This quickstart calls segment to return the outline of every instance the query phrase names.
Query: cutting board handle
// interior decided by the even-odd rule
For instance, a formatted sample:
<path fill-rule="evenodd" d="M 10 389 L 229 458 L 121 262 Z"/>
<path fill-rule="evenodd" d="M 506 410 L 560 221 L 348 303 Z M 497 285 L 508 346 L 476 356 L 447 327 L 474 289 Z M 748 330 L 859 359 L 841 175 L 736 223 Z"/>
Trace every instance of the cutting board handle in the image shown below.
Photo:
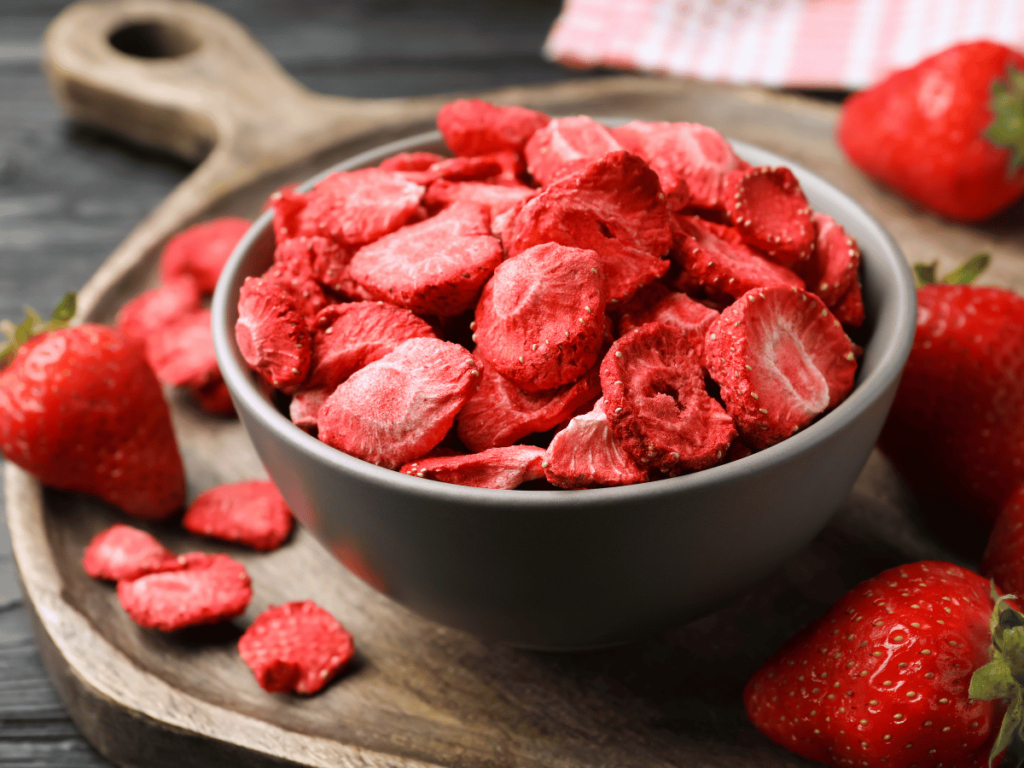
<path fill-rule="evenodd" d="M 289 135 L 289 123 L 303 119 L 307 125 L 335 121 L 345 112 L 357 119 L 371 102 L 316 95 L 292 79 L 247 31 L 229 17 L 208 6 L 184 0 L 89 0 L 70 5 L 49 25 L 44 40 L 44 63 L 54 95 L 70 116 L 146 145 L 168 151 L 194 163 L 202 159 L 217 143 L 235 140 L 261 145 L 260 134 Z"/>

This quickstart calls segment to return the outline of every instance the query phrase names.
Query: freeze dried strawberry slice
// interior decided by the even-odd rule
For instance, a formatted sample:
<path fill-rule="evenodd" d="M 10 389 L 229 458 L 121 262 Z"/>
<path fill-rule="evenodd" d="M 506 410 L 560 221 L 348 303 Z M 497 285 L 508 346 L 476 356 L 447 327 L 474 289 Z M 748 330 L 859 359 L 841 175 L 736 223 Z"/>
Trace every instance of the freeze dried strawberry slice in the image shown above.
<path fill-rule="evenodd" d="M 756 287 L 779 284 L 804 288 L 803 280 L 792 271 L 763 257 L 745 244 L 737 231 L 733 228 L 689 216 L 675 216 L 681 234 L 673 255 L 680 260 L 687 274 L 695 277 L 711 297 L 726 296 L 736 298 Z"/>
<path fill-rule="evenodd" d="M 583 169 L 607 153 L 619 151 L 623 149 L 605 126 L 586 116 L 552 119 L 547 125 L 535 131 L 524 147 L 524 152 L 529 172 L 540 185 L 546 186 L 559 177 Z"/>
<path fill-rule="evenodd" d="M 275 231 L 279 243 L 289 238 L 301 236 L 324 236 L 341 245 L 360 245 L 372 242 L 404 225 L 419 209 L 424 187 L 410 181 L 400 172 L 369 168 L 354 171 L 333 173 L 318 183 L 314 189 L 304 195 L 285 193 L 275 203 Z"/>
<path fill-rule="evenodd" d="M 809 260 L 801 266 L 801 272 L 808 290 L 818 295 L 826 305 L 833 310 L 846 294 L 857 279 L 861 256 L 858 245 L 833 218 L 825 214 L 815 213 L 812 217 L 816 234 L 816 246 Z"/>
<path fill-rule="evenodd" d="M 545 449 L 532 446 L 509 446 L 494 448 L 467 455 L 425 458 L 404 465 L 400 471 L 405 474 L 452 484 L 501 490 L 508 490 L 516 488 L 524 483 L 543 478 L 546 474 L 543 466 L 546 456 Z"/>
<path fill-rule="evenodd" d="M 424 455 L 444 438 L 453 424 L 456 415 L 468 399 L 480 379 L 475 360 L 464 348 L 456 344 L 433 339 L 418 338 L 404 342 L 388 355 L 367 365 L 338 386 L 319 411 L 317 422 L 320 440 L 346 453 L 369 462 L 393 469 Z"/>
<path fill-rule="evenodd" d="M 855 329 L 860 327 L 865 319 L 865 311 L 860 280 L 858 275 L 847 292 L 832 310 L 836 317 L 845 328 Z"/>
<path fill-rule="evenodd" d="M 313 353 L 310 373 L 307 380 L 293 398 L 290 407 L 290 415 L 293 422 L 307 429 L 316 425 L 316 413 L 336 387 L 359 369 L 391 352 L 404 341 L 414 338 L 434 338 L 435 334 L 428 324 L 407 310 L 380 302 L 354 302 L 329 306 L 318 314 L 314 321 Z"/>
<path fill-rule="evenodd" d="M 707 394 L 699 357 L 682 332 L 666 325 L 652 323 L 637 328 L 616 341 L 603 359 L 600 371 L 605 411 L 612 429 L 625 448 L 641 465 L 654 467 L 668 476 L 708 468 L 721 460 L 737 433 L 730 417 L 718 402 Z"/>
<path fill-rule="evenodd" d="M 703 351 L 703 340 L 707 330 L 720 313 L 683 294 L 672 291 L 658 283 L 641 290 L 628 305 L 624 307 L 619 319 L 619 335 L 623 335 L 636 328 L 647 323 L 656 322 L 674 327 L 683 333 L 700 358 Z"/>
<path fill-rule="evenodd" d="M 189 274 L 171 280 L 160 287 L 145 291 L 126 303 L 117 314 L 116 325 L 127 337 L 144 343 L 149 335 L 171 322 L 200 309 L 201 295 L 197 282 Z"/>
<path fill-rule="evenodd" d="M 491 219 L 536 195 L 538 191 L 524 185 L 504 185 L 470 181 L 458 182 L 439 179 L 429 186 L 424 197 L 424 204 L 431 210 L 440 210 L 460 200 L 467 200 L 483 205 L 488 209 Z"/>
<path fill-rule="evenodd" d="M 142 530 L 122 524 L 115 524 L 94 537 L 85 550 L 82 562 L 85 572 L 93 578 L 115 581 L 137 578 L 145 574 L 174 569 L 180 567 L 177 557 L 163 546 L 154 537 Z"/>
<path fill-rule="evenodd" d="M 268 481 L 248 481 L 209 488 L 194 499 L 182 519 L 182 527 L 193 533 L 239 544 L 261 551 L 275 550 L 281 546 L 291 532 L 293 519 L 291 511 L 275 485 Z"/>
<path fill-rule="evenodd" d="M 837 320 L 818 297 L 800 289 L 775 286 L 750 291 L 725 310 L 710 328 L 705 340 L 705 359 L 710 375 L 721 386 L 720 394 L 744 441 L 753 448 L 760 449 L 776 443 L 810 424 L 816 417 L 839 404 L 852 389 L 857 365 L 851 343 Z"/>
<path fill-rule="evenodd" d="M 221 379 L 213 344 L 210 309 L 201 309 L 178 319 L 173 323 L 151 333 L 146 344 L 146 358 L 157 377 L 163 384 L 200 388 L 210 383 Z"/>
<path fill-rule="evenodd" d="M 331 289 L 345 276 L 355 248 L 342 246 L 325 237 L 315 236 L 299 236 L 278 244 L 274 254 L 275 266 L 285 266 L 287 272 L 304 278 L 308 276 Z"/>
<path fill-rule="evenodd" d="M 605 413 L 603 399 L 599 399 L 592 411 L 573 418 L 568 425 L 554 436 L 548 448 L 548 465 L 545 469 L 547 481 L 561 488 L 574 489 L 598 486 L 616 486 L 640 483 L 648 479 L 647 470 L 638 464 L 613 433 Z"/>
<path fill-rule="evenodd" d="M 519 178 L 526 171 L 522 158 L 517 154 L 509 152 L 499 152 L 490 154 L 471 157 L 460 157 L 444 159 L 432 165 L 428 171 L 437 179 L 443 179 L 451 181 L 487 181 L 504 184 L 519 184 Z"/>
<path fill-rule="evenodd" d="M 353 639 L 346 629 L 329 613 L 312 601 L 297 601 L 269 608 L 258 616 L 239 640 L 238 648 L 241 658 L 253 673 L 258 684 L 267 692 L 310 694 L 318 692 L 340 672 L 352 658 L 355 652 Z"/>
<path fill-rule="evenodd" d="M 550 122 L 550 118 L 543 113 L 521 107 L 501 107 L 476 99 L 458 99 L 444 105 L 438 112 L 437 125 L 447 146 L 457 155 L 474 156 L 503 151 L 521 153 L 530 137 L 538 130 Z"/>
<path fill-rule="evenodd" d="M 240 615 L 249 603 L 252 593 L 249 575 L 240 563 L 224 555 L 211 555 L 195 552 L 179 556 L 179 569 L 147 574 L 134 579 L 124 579 L 117 583 L 117 594 L 121 605 L 135 622 L 144 627 L 169 632 L 193 626 L 217 623 Z"/>
<path fill-rule="evenodd" d="M 251 225 L 251 220 L 237 217 L 224 217 L 190 227 L 169 240 L 160 256 L 159 273 L 162 281 L 169 282 L 175 278 L 187 275 L 194 278 L 201 292 L 212 295 L 222 270 L 235 246 Z"/>
<path fill-rule="evenodd" d="M 377 167 L 382 170 L 393 171 L 423 171 L 429 169 L 434 163 L 444 160 L 443 156 L 430 152 L 418 151 L 420 152 L 407 152 L 399 153 L 382 161 Z"/>
<path fill-rule="evenodd" d="M 481 451 L 492 448 L 509 446 L 528 435 L 549 430 L 566 421 L 583 406 L 600 397 L 600 381 L 596 365 L 577 381 L 558 389 L 540 392 L 525 392 L 518 385 L 502 376 L 486 361 L 481 361 L 481 383 L 457 416 L 458 438 L 472 451 Z"/>
<path fill-rule="evenodd" d="M 275 283 L 290 294 L 295 303 L 297 311 L 309 322 L 317 313 L 328 305 L 329 301 L 320 284 L 314 277 L 309 267 L 297 261 L 274 263 L 262 277 L 266 281 Z"/>
<path fill-rule="evenodd" d="M 237 415 L 228 388 L 221 377 L 204 385 L 190 390 L 193 397 L 202 410 L 210 414 L 221 417 L 229 417 Z"/>
<path fill-rule="evenodd" d="M 476 308 L 475 327 L 476 354 L 491 363 L 498 372 L 525 390 L 533 392 L 553 389 L 577 380 L 597 361 L 604 330 L 605 298 L 604 278 L 595 254 L 591 251 L 549 243 L 536 246 L 501 264 L 485 287 Z"/>
<path fill-rule="evenodd" d="M 485 207 L 468 200 L 454 204 L 433 218 L 404 228 L 357 251 L 349 266 L 349 275 L 376 297 L 418 313 L 447 316 L 458 315 L 472 308 L 482 286 L 502 259 L 501 244 L 489 233 L 489 215 Z"/>
<path fill-rule="evenodd" d="M 735 170 L 750 167 L 736 155 L 728 141 L 718 131 L 698 123 L 678 122 L 674 123 L 633 121 L 623 126 L 611 129 L 611 133 L 623 148 L 642 157 L 658 175 L 668 199 L 669 209 L 678 210 L 687 205 L 708 209 L 725 207 L 722 189 L 726 175 Z"/>
<path fill-rule="evenodd" d="M 287 393 L 294 392 L 301 384 L 308 373 L 312 355 L 310 332 L 293 296 L 288 290 L 271 280 L 248 277 L 240 290 L 235 336 L 240 352 L 249 366 L 275 387 Z"/>
<path fill-rule="evenodd" d="M 788 266 L 808 260 L 815 246 L 815 228 L 811 217 L 812 211 L 796 178 L 788 168 L 763 166 L 744 170 L 734 171 L 727 175 L 724 186 L 727 210 L 731 220 L 747 243 L 762 251 L 775 262 Z"/>
<path fill-rule="evenodd" d="M 664 275 L 670 263 L 661 258 L 669 253 L 672 241 L 668 213 L 656 174 L 637 156 L 622 151 L 605 155 L 578 172 L 560 179 L 524 204 L 502 237 L 510 258 L 537 244 L 552 242 L 572 247 L 592 249 L 597 255 L 608 283 L 608 296 L 611 301 L 625 300 L 639 289 Z"/>

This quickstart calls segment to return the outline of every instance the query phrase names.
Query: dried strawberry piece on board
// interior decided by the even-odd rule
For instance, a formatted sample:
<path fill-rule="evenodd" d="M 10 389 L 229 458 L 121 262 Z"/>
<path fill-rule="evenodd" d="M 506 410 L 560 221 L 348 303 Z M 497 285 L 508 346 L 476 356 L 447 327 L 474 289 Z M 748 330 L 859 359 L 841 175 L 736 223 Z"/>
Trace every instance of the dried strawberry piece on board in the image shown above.
<path fill-rule="evenodd" d="M 678 210 L 687 205 L 707 209 L 724 208 L 723 183 L 727 173 L 749 167 L 733 150 L 730 144 L 720 133 L 709 127 L 698 123 L 676 122 L 651 122 L 633 121 L 623 126 L 611 129 L 612 134 L 623 148 L 640 156 L 649 163 L 660 179 L 671 210 Z"/>
<path fill-rule="evenodd" d="M 702 356 L 704 334 L 720 313 L 683 294 L 670 290 L 660 284 L 654 284 L 640 291 L 623 309 L 619 318 L 619 335 L 624 335 L 635 328 L 655 321 L 676 328 L 686 336 L 688 343 L 697 350 L 698 357 Z"/>
<path fill-rule="evenodd" d="M 513 382 L 500 375 L 490 364 L 481 359 L 481 382 L 457 417 L 458 437 L 471 451 L 482 451 L 490 448 L 509 446 L 528 435 L 549 430 L 566 421 L 582 407 L 600 397 L 600 380 L 596 365 L 577 381 L 557 389 L 539 392 L 526 392 Z"/>
<path fill-rule="evenodd" d="M 796 178 L 788 168 L 763 166 L 731 172 L 726 178 L 724 188 L 726 207 L 732 222 L 747 243 L 763 252 L 775 262 L 787 266 L 806 261 L 815 247 L 815 229 L 810 206 Z"/>
<path fill-rule="evenodd" d="M 473 307 L 482 286 L 502 260 L 501 244 L 489 233 L 489 215 L 485 207 L 468 200 L 454 204 L 433 218 L 404 228 L 357 251 L 349 266 L 350 276 L 377 297 L 417 313 L 447 316 L 458 315 Z"/>
<path fill-rule="evenodd" d="M 145 574 L 174 569 L 180 567 L 178 558 L 149 533 L 124 524 L 116 524 L 94 536 L 85 550 L 82 562 L 85 572 L 92 577 L 112 581 L 137 578 Z"/>
<path fill-rule="evenodd" d="M 127 337 L 144 343 L 149 335 L 185 315 L 199 310 L 201 305 L 201 294 L 197 282 L 189 274 L 172 279 L 159 287 L 145 291 L 127 302 L 117 313 L 116 326 Z"/>
<path fill-rule="evenodd" d="M 525 483 L 545 477 L 544 463 L 547 454 L 544 448 L 514 445 L 506 447 L 498 447 L 467 455 L 425 458 L 405 465 L 399 470 L 405 474 L 452 484 L 509 491 Z"/>
<path fill-rule="evenodd" d="M 190 227 L 171 238 L 165 246 L 160 256 L 159 273 L 161 280 L 166 282 L 185 275 L 193 277 L 203 294 L 212 294 L 222 270 L 235 246 L 251 225 L 251 220 L 237 217 L 223 217 Z"/>
<path fill-rule="evenodd" d="M 238 648 L 241 658 L 253 673 L 258 684 L 267 692 L 310 694 L 318 692 L 346 666 L 355 653 L 354 643 L 350 634 L 332 615 L 312 601 L 306 600 L 273 606 L 259 615 L 239 639 Z"/>
<path fill-rule="evenodd" d="M 708 468 L 721 460 L 737 433 L 732 420 L 719 403 L 707 394 L 699 354 L 677 329 L 656 322 L 640 327 L 616 340 L 602 361 L 600 370 L 605 412 L 613 431 L 624 447 L 641 465 L 654 467 L 668 476 Z"/>
<path fill-rule="evenodd" d="M 657 177 L 640 157 L 623 152 L 615 152 L 606 155 L 577 172 L 558 180 L 524 204 L 502 236 L 510 257 L 538 244 L 552 242 L 572 247 L 592 249 L 597 255 L 608 283 L 608 296 L 611 301 L 625 300 L 640 288 L 660 278 L 668 270 L 669 262 L 661 257 L 668 254 L 672 241 L 669 217 Z"/>
<path fill-rule="evenodd" d="M 362 368 L 335 389 L 318 413 L 317 425 L 321 441 L 353 456 L 394 470 L 425 454 L 442 440 L 452 426 L 456 416 L 480 381 L 475 359 L 460 345 L 435 339 L 418 338 L 404 342 L 392 352 Z"/>
<path fill-rule="evenodd" d="M 792 271 L 763 257 L 746 245 L 737 231 L 733 228 L 689 216 L 676 216 L 679 236 L 672 256 L 680 261 L 687 274 L 696 278 L 709 296 L 736 298 L 757 287 L 780 284 L 804 288 L 803 280 Z"/>
<path fill-rule="evenodd" d="M 804 428 L 821 414 L 837 406 L 852 389 L 857 365 L 850 341 L 837 320 L 818 297 L 797 288 L 774 286 L 750 291 L 725 310 L 705 336 L 705 362 L 711 376 L 720 386 L 720 394 L 744 441 L 754 449 L 768 447 Z"/>
<path fill-rule="evenodd" d="M 200 388 L 221 379 L 213 344 L 210 309 L 201 309 L 178 319 L 173 323 L 151 333 L 146 344 L 146 354 L 147 360 L 161 382 L 174 386 L 186 386 L 192 388 Z"/>
<path fill-rule="evenodd" d="M 549 123 L 551 118 L 540 112 L 518 106 L 502 107 L 477 99 L 458 99 L 444 105 L 438 112 L 437 125 L 447 146 L 457 155 L 474 156 L 503 151 L 522 153 L 527 142 L 536 131 Z"/>
<path fill-rule="evenodd" d="M 279 548 L 291 532 L 293 520 L 292 512 L 274 484 L 268 481 L 247 481 L 213 487 L 200 494 L 189 506 L 182 520 L 182 526 L 190 532 L 239 544 L 261 551 L 270 551 Z"/>
<path fill-rule="evenodd" d="M 599 399 L 592 411 L 574 417 L 567 426 L 554 436 L 548 448 L 548 464 L 545 469 L 547 481 L 559 487 L 569 489 L 588 488 L 596 486 L 617 486 L 641 483 L 648 479 L 648 470 L 639 465 L 612 431 L 605 412 L 603 399 Z"/>
<path fill-rule="evenodd" d="M 582 115 L 551 120 L 548 124 L 535 132 L 523 148 L 529 172 L 539 184 L 546 186 L 559 177 L 582 169 L 609 152 L 617 152 L 623 149 L 606 127 L 590 118 Z"/>
<path fill-rule="evenodd" d="M 390 171 L 423 171 L 428 169 L 434 164 L 445 159 L 442 155 L 431 152 L 420 151 L 416 152 L 402 152 L 388 158 L 378 164 L 378 169 Z"/>
<path fill-rule="evenodd" d="M 248 277 L 241 287 L 238 308 L 239 314 L 235 329 L 236 340 L 241 354 L 249 366 L 275 387 L 287 393 L 293 393 L 307 377 L 311 359 L 311 337 L 307 324 L 290 292 L 274 281 Z"/>
<path fill-rule="evenodd" d="M 121 605 L 136 623 L 147 628 L 170 632 L 193 626 L 217 623 L 237 616 L 243 613 L 251 599 L 252 593 L 249 575 L 241 564 L 227 556 L 194 552 L 179 556 L 179 569 L 147 574 L 134 579 L 124 579 L 117 583 L 117 594 Z"/>
<path fill-rule="evenodd" d="M 816 294 L 833 311 L 857 280 L 861 257 L 858 245 L 832 217 L 821 213 L 814 213 L 812 217 L 816 235 L 816 246 L 807 262 L 801 265 L 800 271 L 808 290 Z"/>
<path fill-rule="evenodd" d="M 597 362 L 603 336 L 605 307 L 605 283 L 596 255 L 591 251 L 548 243 L 536 246 L 502 263 L 484 288 L 475 313 L 475 353 L 490 363 L 501 374 L 527 391 L 551 390 L 577 380 Z"/>
<path fill-rule="evenodd" d="M 407 310 L 380 302 L 353 302 L 329 306 L 318 314 L 314 321 L 313 351 L 310 372 L 307 380 L 295 394 L 290 405 L 290 415 L 293 422 L 307 429 L 315 426 L 318 409 L 336 387 L 359 369 L 391 352 L 404 341 L 413 338 L 434 338 L 435 334 L 427 323 Z"/>
<path fill-rule="evenodd" d="M 440 210 L 460 200 L 468 200 L 485 206 L 492 218 L 524 202 L 537 194 L 537 190 L 520 184 L 514 185 L 504 185 L 470 181 L 456 182 L 440 179 L 430 184 L 424 197 L 424 204 L 431 210 Z"/>
<path fill-rule="evenodd" d="M 229 417 L 237 415 L 228 388 L 221 377 L 203 386 L 191 389 L 190 393 L 202 410 L 215 416 L 224 417 Z"/>

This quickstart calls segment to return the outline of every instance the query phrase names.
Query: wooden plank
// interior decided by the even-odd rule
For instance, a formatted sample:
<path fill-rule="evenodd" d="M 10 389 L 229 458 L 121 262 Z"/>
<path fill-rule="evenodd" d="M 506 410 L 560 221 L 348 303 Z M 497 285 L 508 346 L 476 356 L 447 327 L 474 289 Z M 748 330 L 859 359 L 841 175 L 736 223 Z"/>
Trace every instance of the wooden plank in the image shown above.
<path fill-rule="evenodd" d="M 652 641 L 598 653 L 551 656 L 494 646 L 417 618 L 386 600 L 346 571 L 303 530 L 278 553 L 259 555 L 199 542 L 168 525 L 150 529 L 174 550 L 228 551 L 246 564 L 257 586 L 253 604 L 240 623 L 169 638 L 138 629 L 120 610 L 112 589 L 87 578 L 78 565 L 85 543 L 119 516 L 85 498 L 49 491 L 9 464 L 5 471 L 9 527 L 47 669 L 78 726 L 101 753 L 119 765 L 175 766 L 246 761 L 250 765 L 478 766 L 799 765 L 801 761 L 765 741 L 745 722 L 740 696 L 745 679 L 783 639 L 857 581 L 887 566 L 923 557 L 958 557 L 921 532 L 907 513 L 910 504 L 883 461 L 874 457 L 834 525 L 778 575 L 719 613 Z M 320 97 L 296 86 L 230 21 L 193 4 L 131 0 L 73 6 L 52 28 L 47 40 L 48 67 L 70 113 L 191 158 L 214 146 L 200 167 L 126 239 L 81 293 L 83 318 L 109 321 L 120 304 L 153 281 L 156 252 L 169 235 L 192 221 L 224 213 L 252 215 L 270 190 L 381 140 L 419 130 L 442 99 L 368 101 Z M 626 77 L 504 90 L 488 97 L 558 112 L 705 122 L 736 138 L 769 148 L 812 169 L 859 199 L 891 229 L 912 258 L 937 258 L 948 267 L 965 253 L 987 248 L 996 256 L 991 283 L 1023 286 L 1020 209 L 983 229 L 950 225 L 916 211 L 882 192 L 847 165 L 831 140 L 837 109 L 790 96 L 690 82 Z M 240 628 L 269 604 L 313 596 L 351 628 L 360 648 L 356 662 L 339 682 L 311 699 L 271 696 L 258 689 L 233 647 Z M 190 496 L 216 483 L 263 475 L 239 423 L 208 418 L 174 395 L 170 402 L 188 473 Z M 184 25 L 207 45 L 203 58 L 145 64 L 110 52 L 104 41 L 116 26 L 141 17 Z M 287 120 L 271 119 L 268 105 L 287 105 Z"/>

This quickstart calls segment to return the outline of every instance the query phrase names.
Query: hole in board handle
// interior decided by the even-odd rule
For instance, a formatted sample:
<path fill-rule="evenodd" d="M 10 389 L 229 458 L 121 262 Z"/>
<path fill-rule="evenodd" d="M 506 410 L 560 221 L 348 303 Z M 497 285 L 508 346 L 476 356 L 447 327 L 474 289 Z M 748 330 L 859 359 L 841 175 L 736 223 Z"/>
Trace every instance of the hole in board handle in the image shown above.
<path fill-rule="evenodd" d="M 183 56 L 197 49 L 200 43 L 192 34 L 182 28 L 161 21 L 131 23 L 123 26 L 111 34 L 109 40 L 112 46 L 119 51 L 128 55 L 141 58 L 173 58 Z"/>

